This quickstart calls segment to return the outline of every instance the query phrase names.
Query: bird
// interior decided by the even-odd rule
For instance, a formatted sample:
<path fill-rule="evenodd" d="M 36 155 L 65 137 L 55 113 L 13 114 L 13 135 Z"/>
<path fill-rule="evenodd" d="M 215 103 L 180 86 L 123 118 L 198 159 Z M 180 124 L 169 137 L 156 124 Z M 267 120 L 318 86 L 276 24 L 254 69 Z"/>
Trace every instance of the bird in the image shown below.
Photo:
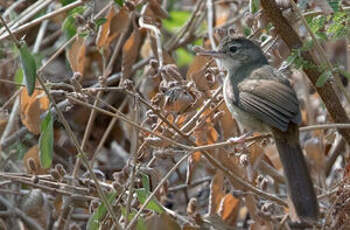
<path fill-rule="evenodd" d="M 224 79 L 223 88 L 224 100 L 229 110 L 233 116 L 243 128 L 252 132 L 271 132 L 275 142 L 283 168 L 287 183 L 287 192 L 289 197 L 292 202 L 297 215 L 301 221 L 317 221 L 319 214 L 319 206 L 307 165 L 299 140 L 299 126 L 301 122 L 301 114 L 296 93 L 289 81 L 283 74 L 269 64 L 267 59 L 263 52 L 257 43 L 241 36 L 228 35 L 221 40 L 217 50 L 202 50 L 196 53 L 199 55 L 210 56 L 216 59 L 219 65 L 226 69 L 226 75 Z"/>

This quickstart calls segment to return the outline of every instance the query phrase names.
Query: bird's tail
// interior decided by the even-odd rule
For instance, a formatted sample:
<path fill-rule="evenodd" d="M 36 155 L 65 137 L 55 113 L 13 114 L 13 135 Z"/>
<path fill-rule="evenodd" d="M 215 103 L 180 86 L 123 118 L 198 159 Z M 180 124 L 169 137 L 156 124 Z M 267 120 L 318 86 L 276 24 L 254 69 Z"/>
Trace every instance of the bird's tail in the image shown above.
<path fill-rule="evenodd" d="M 280 157 L 281 162 L 283 166 L 285 176 L 286 176 L 288 188 L 288 193 L 293 203 L 298 216 L 302 219 L 307 220 L 317 220 L 319 213 L 319 208 L 317 199 L 303 153 L 299 143 L 299 133 L 297 125 L 290 124 L 287 131 L 283 132 L 278 129 L 273 128 L 272 131 Z"/>

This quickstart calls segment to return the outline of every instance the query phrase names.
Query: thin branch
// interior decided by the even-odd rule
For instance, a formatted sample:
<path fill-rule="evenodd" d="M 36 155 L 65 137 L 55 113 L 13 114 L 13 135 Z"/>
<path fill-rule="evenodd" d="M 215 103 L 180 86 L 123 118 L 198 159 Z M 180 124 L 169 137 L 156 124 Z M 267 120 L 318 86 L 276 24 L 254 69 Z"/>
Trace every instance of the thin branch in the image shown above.
<path fill-rule="evenodd" d="M 145 23 L 144 20 L 145 11 L 146 11 L 148 4 L 145 4 L 142 8 L 141 12 L 141 16 L 139 19 L 139 24 L 141 28 L 145 28 L 150 30 L 154 32 L 155 37 L 157 46 L 157 50 L 159 66 L 159 70 L 161 70 L 163 66 L 164 61 L 163 60 L 163 54 L 161 42 L 161 35 L 160 31 L 156 26 L 149 24 Z"/>
<path fill-rule="evenodd" d="M 188 153 L 180 159 L 169 171 L 161 180 L 156 187 L 152 192 L 147 198 L 143 204 L 135 215 L 125 229 L 125 230 L 129 230 L 135 223 L 138 217 L 152 199 L 153 197 L 161 187 L 176 169 L 192 154 L 190 153 Z"/>
<path fill-rule="evenodd" d="M 18 28 L 11 31 L 14 34 L 16 34 L 32 27 L 40 23 L 45 20 L 49 19 L 63 13 L 68 11 L 83 4 L 84 4 L 85 1 L 81 0 L 78 0 L 59 9 L 50 13 L 40 17 L 19 27 Z M 1 36 L 0 37 L 0 41 L 1 41 L 9 37 L 10 35 L 9 30 L 7 33 Z"/>

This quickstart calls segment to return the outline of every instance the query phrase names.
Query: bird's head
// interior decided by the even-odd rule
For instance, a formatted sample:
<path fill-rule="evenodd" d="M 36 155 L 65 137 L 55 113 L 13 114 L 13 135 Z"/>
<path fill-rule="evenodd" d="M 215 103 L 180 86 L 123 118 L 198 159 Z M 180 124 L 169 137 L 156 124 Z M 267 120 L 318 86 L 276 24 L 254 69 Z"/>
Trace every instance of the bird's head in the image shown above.
<path fill-rule="evenodd" d="M 259 46 L 250 40 L 243 37 L 237 37 L 227 36 L 221 40 L 218 50 L 202 50 L 197 53 L 200 55 L 207 56 L 211 56 L 217 59 L 223 66 L 227 71 L 234 71 L 243 66 L 252 64 L 259 63 L 267 64 L 267 60 Z"/>

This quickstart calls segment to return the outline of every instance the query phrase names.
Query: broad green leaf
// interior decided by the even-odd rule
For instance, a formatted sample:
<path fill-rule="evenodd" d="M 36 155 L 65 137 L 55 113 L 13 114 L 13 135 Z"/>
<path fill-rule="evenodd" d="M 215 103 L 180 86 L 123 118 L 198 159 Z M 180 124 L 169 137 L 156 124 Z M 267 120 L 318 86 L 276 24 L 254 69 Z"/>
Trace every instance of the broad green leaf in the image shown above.
<path fill-rule="evenodd" d="M 186 11 L 171 11 L 169 14 L 169 18 L 163 20 L 163 25 L 166 30 L 173 32 L 175 32 L 183 26 L 186 21 L 190 18 L 191 14 L 190 12 Z"/>
<path fill-rule="evenodd" d="M 104 204 L 102 202 L 89 219 L 88 223 L 87 224 L 87 229 L 90 230 L 98 230 L 101 222 L 105 216 L 107 212 L 107 210 Z M 117 192 L 115 191 L 108 194 L 107 195 L 107 200 L 111 205 L 116 196 L 117 196 Z"/>
<path fill-rule="evenodd" d="M 260 0 L 250 0 L 250 6 L 249 4 L 250 8 L 250 12 L 253 14 L 255 13 L 259 10 L 260 6 Z"/>
<path fill-rule="evenodd" d="M 70 16 L 67 16 L 62 25 L 62 29 L 65 34 L 66 38 L 69 39 L 73 37 L 76 34 L 77 30 L 76 26 L 75 25 L 75 21 L 73 16 L 72 15 L 68 15 Z"/>
<path fill-rule="evenodd" d="M 41 124 L 41 132 L 39 140 L 40 152 L 40 158 L 41 166 L 44 168 L 50 168 L 52 163 L 53 153 L 54 132 L 53 127 L 53 118 L 50 111 L 49 111 L 45 118 L 43 120 Z"/>
<path fill-rule="evenodd" d="M 159 214 L 163 213 L 164 211 L 163 207 L 160 205 L 158 203 L 155 199 L 152 199 L 146 206 L 146 208 L 154 211 L 158 213 Z M 138 197 L 139 202 L 143 204 L 146 200 L 147 198 L 150 194 L 150 192 L 146 191 L 145 187 L 140 189 L 136 189 L 137 199 Z"/>
<path fill-rule="evenodd" d="M 24 82 L 26 86 L 29 95 L 30 97 L 33 93 L 35 88 L 36 74 L 36 67 L 35 60 L 33 56 L 24 42 L 19 48 L 20 55 L 21 67 L 23 71 L 24 77 Z"/>
<path fill-rule="evenodd" d="M 323 72 L 319 77 L 316 83 L 317 88 L 318 87 L 322 87 L 326 82 L 332 75 L 332 72 L 328 70 L 327 70 Z"/>
<path fill-rule="evenodd" d="M 123 2 L 125 1 L 122 0 L 115 0 L 113 1 L 121 7 L 123 6 Z"/>
<path fill-rule="evenodd" d="M 150 192 L 150 180 L 148 175 L 144 173 L 141 172 L 140 175 L 141 173 L 141 181 L 144 189 L 145 187 L 146 191 Z"/>

